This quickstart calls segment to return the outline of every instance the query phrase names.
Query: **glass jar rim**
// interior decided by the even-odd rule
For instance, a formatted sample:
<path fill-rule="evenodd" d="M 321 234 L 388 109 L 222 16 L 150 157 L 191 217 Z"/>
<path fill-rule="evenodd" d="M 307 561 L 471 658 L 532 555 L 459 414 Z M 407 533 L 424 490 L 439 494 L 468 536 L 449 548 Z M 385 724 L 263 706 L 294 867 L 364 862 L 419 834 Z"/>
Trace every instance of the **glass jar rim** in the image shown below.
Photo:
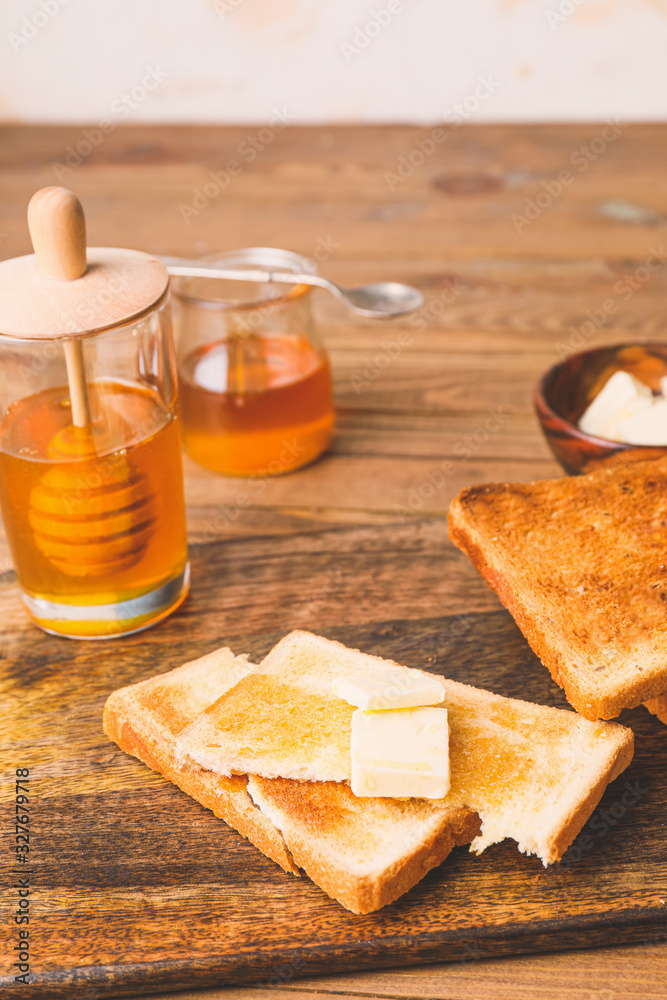
<path fill-rule="evenodd" d="M 279 248 L 261 247 L 247 247 L 228 251 L 208 254 L 200 259 L 204 262 L 227 268 L 260 268 L 282 270 L 295 273 L 317 274 L 317 267 L 314 261 L 297 253 Z M 173 295 L 189 304 L 211 309 L 240 311 L 246 309 L 256 309 L 296 300 L 312 292 L 312 286 L 304 284 L 273 286 L 281 290 L 269 295 L 263 294 L 255 298 L 223 299 L 212 299 L 200 293 L 194 293 L 187 290 L 188 283 L 217 279 L 187 278 L 171 278 Z M 222 282 L 226 279 L 218 279 Z"/>

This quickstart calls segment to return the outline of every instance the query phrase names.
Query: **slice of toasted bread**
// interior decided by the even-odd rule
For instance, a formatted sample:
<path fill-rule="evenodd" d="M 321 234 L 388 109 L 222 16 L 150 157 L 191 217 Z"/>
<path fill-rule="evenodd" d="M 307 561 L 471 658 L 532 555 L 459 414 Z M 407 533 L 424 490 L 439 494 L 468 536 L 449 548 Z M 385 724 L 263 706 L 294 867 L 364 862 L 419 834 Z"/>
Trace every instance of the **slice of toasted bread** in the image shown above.
<path fill-rule="evenodd" d="M 667 458 L 602 469 L 584 476 L 518 484 L 490 484 L 464 489 L 453 502 L 448 515 L 451 540 L 465 552 L 514 617 L 532 647 L 576 709 L 588 719 L 612 719 L 625 709 L 667 693 L 667 462 Z"/>
<path fill-rule="evenodd" d="M 223 819 L 288 872 L 299 874 L 280 833 L 271 822 L 254 804 L 247 791 L 246 776 L 225 777 L 206 770 L 179 767 L 175 762 L 174 751 L 178 734 L 208 706 L 253 668 L 245 656 L 235 657 L 229 648 L 222 648 L 166 673 L 115 691 L 109 696 L 104 707 L 103 724 L 105 733 L 125 751 L 137 757 Z"/>
<path fill-rule="evenodd" d="M 559 857 L 587 819 L 607 784 L 628 765 L 633 753 L 632 731 L 615 724 L 589 722 L 572 712 L 509 699 L 445 679 L 443 707 L 448 708 L 452 786 L 444 802 L 450 807 L 474 809 L 482 818 L 482 833 L 471 845 L 478 851 L 507 837 L 515 839 L 523 852 L 535 853 L 548 864 Z M 354 666 L 369 671 L 382 671 L 387 662 L 299 630 L 282 639 L 256 669 L 225 694 L 180 735 L 178 747 L 179 759 L 229 774 L 234 767 L 246 766 L 250 774 L 271 778 L 301 778 L 304 772 L 304 744 L 310 781 L 350 779 L 350 721 L 353 708 L 331 694 L 332 680 Z"/>

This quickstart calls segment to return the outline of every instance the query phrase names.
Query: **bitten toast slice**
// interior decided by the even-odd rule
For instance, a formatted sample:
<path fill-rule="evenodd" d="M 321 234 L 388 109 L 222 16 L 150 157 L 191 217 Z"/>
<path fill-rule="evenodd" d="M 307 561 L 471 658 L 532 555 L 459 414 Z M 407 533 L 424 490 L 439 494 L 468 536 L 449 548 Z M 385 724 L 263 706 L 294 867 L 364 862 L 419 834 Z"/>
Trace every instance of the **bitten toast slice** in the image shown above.
<path fill-rule="evenodd" d="M 220 650 L 168 673 L 113 692 L 104 709 L 104 727 L 110 737 L 220 816 L 288 871 L 298 874 L 297 864 L 330 895 L 354 913 L 370 913 L 398 898 L 448 855 L 453 846 L 470 843 L 475 851 L 508 835 L 516 838 L 523 851 L 536 851 L 546 863 L 559 859 L 591 814 L 607 784 L 626 767 L 632 756 L 632 732 L 614 724 L 591 724 L 571 713 L 510 700 L 459 684 L 451 704 L 454 768 L 453 794 L 441 800 L 357 799 L 346 783 L 302 781 L 254 776 L 224 776 L 176 762 L 177 736 L 203 711 L 210 699 L 234 689 L 254 669 L 244 657 L 236 657 L 228 650 Z M 278 658 L 290 654 L 292 678 L 299 677 L 299 650 L 307 649 L 306 661 L 312 666 L 315 650 L 332 658 L 343 649 L 342 661 L 348 664 L 354 651 L 307 633 L 294 633 L 276 647 Z M 482 831 L 477 808 L 485 814 Z"/>
<path fill-rule="evenodd" d="M 633 754 L 632 731 L 616 724 L 589 722 L 572 712 L 510 699 L 445 679 L 443 705 L 448 711 L 452 784 L 448 795 L 432 804 L 474 810 L 482 818 L 482 833 L 473 841 L 472 849 L 478 851 L 509 836 L 517 841 L 520 851 L 537 854 L 547 864 L 557 860 L 584 824 L 607 784 L 627 766 Z M 361 671 L 382 672 L 388 663 L 310 633 L 294 631 L 279 642 L 257 668 L 243 678 L 180 734 L 177 752 L 184 764 L 199 764 L 227 775 L 241 764 L 253 775 L 269 779 L 303 777 L 304 759 L 308 762 L 310 782 L 330 779 L 333 765 L 339 782 L 350 778 L 350 719 L 353 708 L 331 694 L 333 680 L 350 672 L 355 661 Z M 267 785 L 261 782 L 263 802 L 268 803 Z M 255 799 L 253 778 L 248 789 Z M 278 825 L 285 834 L 285 816 Z"/>
<path fill-rule="evenodd" d="M 667 692 L 667 462 L 667 458 L 601 469 L 584 476 L 526 483 L 495 483 L 463 489 L 448 511 L 450 539 L 465 552 L 514 617 L 532 647 L 578 712 L 588 719 L 608 719 L 649 699 L 658 699 Z"/>
<path fill-rule="evenodd" d="M 420 800 L 357 799 L 346 784 L 263 779 L 241 776 L 224 777 L 202 769 L 176 766 L 174 752 L 179 732 L 224 691 L 234 686 L 252 667 L 245 657 L 237 657 L 228 649 L 221 649 L 174 670 L 113 692 L 105 704 L 103 722 L 106 734 L 124 750 L 140 759 L 225 821 L 288 872 L 299 875 L 299 865 L 326 892 L 353 913 L 368 913 L 383 907 L 411 888 L 431 869 L 444 860 L 455 845 L 469 844 L 480 831 L 480 818 L 472 809 Z"/>

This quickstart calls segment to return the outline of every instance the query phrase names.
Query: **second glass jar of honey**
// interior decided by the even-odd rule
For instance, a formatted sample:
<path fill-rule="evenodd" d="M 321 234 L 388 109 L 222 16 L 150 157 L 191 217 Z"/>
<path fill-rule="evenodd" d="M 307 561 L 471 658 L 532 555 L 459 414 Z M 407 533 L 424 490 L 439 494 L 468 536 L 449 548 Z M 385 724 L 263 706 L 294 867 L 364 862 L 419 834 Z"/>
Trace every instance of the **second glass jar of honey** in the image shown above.
<path fill-rule="evenodd" d="M 335 420 L 329 360 L 315 329 L 311 308 L 311 287 L 303 284 L 290 286 L 204 278 L 174 279 L 174 318 L 185 451 L 198 463 L 218 473 L 239 476 L 258 476 L 283 474 L 311 462 L 329 446 Z M 315 274 L 315 265 L 304 257 L 278 249 L 249 248 L 208 258 L 206 263 L 225 268 L 261 268 Z"/>

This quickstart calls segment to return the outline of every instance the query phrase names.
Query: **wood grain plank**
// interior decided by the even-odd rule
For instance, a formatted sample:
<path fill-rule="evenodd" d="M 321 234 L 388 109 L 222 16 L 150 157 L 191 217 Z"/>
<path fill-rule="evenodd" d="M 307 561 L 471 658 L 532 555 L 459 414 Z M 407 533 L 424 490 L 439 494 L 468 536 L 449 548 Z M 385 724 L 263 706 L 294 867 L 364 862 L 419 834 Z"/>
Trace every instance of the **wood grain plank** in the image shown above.
<path fill-rule="evenodd" d="M 383 997 L 398 1000 L 467 1000 L 472 996 L 488 997 L 494 1000 L 618 1000 L 621 983 L 623 1000 L 664 1000 L 667 971 L 667 947 L 663 938 L 645 946 L 630 946 L 490 960 L 471 954 L 466 962 L 416 969 L 404 969 L 292 980 L 278 976 L 266 988 L 244 987 L 224 987 L 210 990 L 156 995 L 154 1000 L 267 1000 L 270 996 L 276 1000 L 312 1000 L 329 996 L 342 996 L 349 1000 Z"/>
<path fill-rule="evenodd" d="M 117 202 L 104 227 L 112 245 L 124 245 L 138 218 L 158 201 L 162 211 L 154 212 L 149 234 L 153 249 L 180 252 L 212 238 L 217 247 L 222 232 L 229 234 L 229 245 L 290 245 L 300 248 L 312 246 L 335 227 L 359 255 L 438 254 L 444 251 L 466 257 L 519 255 L 584 257 L 597 256 L 602 244 L 610 254 L 643 256 L 664 230 L 667 213 L 667 186 L 659 171 L 664 139 L 659 126 L 631 124 L 585 169 L 572 168 L 570 157 L 581 146 L 599 137 L 604 123 L 550 129 L 544 126 L 469 126 L 450 131 L 449 140 L 392 192 L 385 177 L 425 134 L 423 128 L 377 127 L 370 144 L 366 128 L 287 128 L 186 226 L 179 208 L 237 153 L 239 144 L 256 129 L 186 129 L 164 126 L 126 126 L 117 128 L 65 178 L 89 204 L 92 215 L 99 219 L 99 207 Z M 8 125 L 2 131 L 7 179 L 4 199 L 18 206 L 20 192 L 54 182 L 53 161 L 63 161 L 68 146 L 82 139 L 81 130 L 71 126 L 35 129 L 33 138 L 15 146 L 20 130 Z M 564 169 L 571 169 L 573 181 L 534 221 L 517 233 L 511 214 L 521 212 Z M 619 201 L 635 206 L 634 215 L 613 210 Z M 22 175 L 10 169 L 18 153 L 22 158 Z M 99 223 L 91 221 L 91 238 L 96 242 Z M 15 238 L 20 231 L 11 223 L 7 231 Z"/>
<path fill-rule="evenodd" d="M 532 412 L 532 393 L 539 376 L 558 359 L 554 356 L 535 355 L 527 349 L 507 357 L 495 352 L 476 353 L 432 351 L 415 353 L 405 349 L 397 359 L 380 369 L 374 359 L 382 355 L 383 351 L 345 352 L 335 348 L 331 350 L 335 376 L 336 401 L 338 405 L 415 412 L 469 411 L 489 417 L 499 409 L 504 414 L 518 412 L 528 414 Z"/>
<path fill-rule="evenodd" d="M 462 460 L 472 451 L 477 462 L 513 460 L 549 463 L 553 458 L 533 414 L 513 413 L 504 420 L 493 421 L 491 432 L 483 425 L 489 414 L 484 412 L 433 414 L 356 409 L 341 407 L 337 410 L 336 433 L 331 452 L 338 455 L 395 456 Z"/>
<path fill-rule="evenodd" d="M 322 530 L 272 537 L 268 545 L 266 536 L 228 538 L 192 547 L 192 597 L 170 621 L 180 634 L 202 641 L 209 627 L 201 617 L 201 595 L 207 595 L 214 579 L 219 635 L 223 641 L 225 634 L 250 634 L 268 629 L 315 628 L 324 624 L 369 622 L 379 613 L 385 619 L 388 606 L 398 618 L 498 608 L 498 601 L 469 563 L 449 541 L 442 518 L 413 518 L 402 524 L 393 521 L 382 525 L 351 526 L 327 525 Z M 3 655 L 20 659 L 20 649 L 34 638 L 34 628 L 26 620 L 15 586 L 9 581 L 0 585 L 0 615 L 3 625 Z M 150 642 L 158 653 L 168 634 L 162 627 L 150 633 Z M 91 656 L 84 644 L 74 646 L 85 663 Z"/>
<path fill-rule="evenodd" d="M 477 461 L 474 453 L 470 457 L 446 459 L 394 456 L 344 456 L 328 455 L 299 474 L 251 482 L 223 477 L 214 477 L 187 460 L 186 500 L 196 508 L 202 503 L 219 504 L 221 523 L 231 518 L 239 505 L 277 507 L 316 507 L 324 501 L 330 507 L 388 512 L 405 517 L 415 514 L 445 514 L 453 497 L 466 485 L 491 481 L 528 481 L 555 476 L 558 470 L 553 460 Z"/>

